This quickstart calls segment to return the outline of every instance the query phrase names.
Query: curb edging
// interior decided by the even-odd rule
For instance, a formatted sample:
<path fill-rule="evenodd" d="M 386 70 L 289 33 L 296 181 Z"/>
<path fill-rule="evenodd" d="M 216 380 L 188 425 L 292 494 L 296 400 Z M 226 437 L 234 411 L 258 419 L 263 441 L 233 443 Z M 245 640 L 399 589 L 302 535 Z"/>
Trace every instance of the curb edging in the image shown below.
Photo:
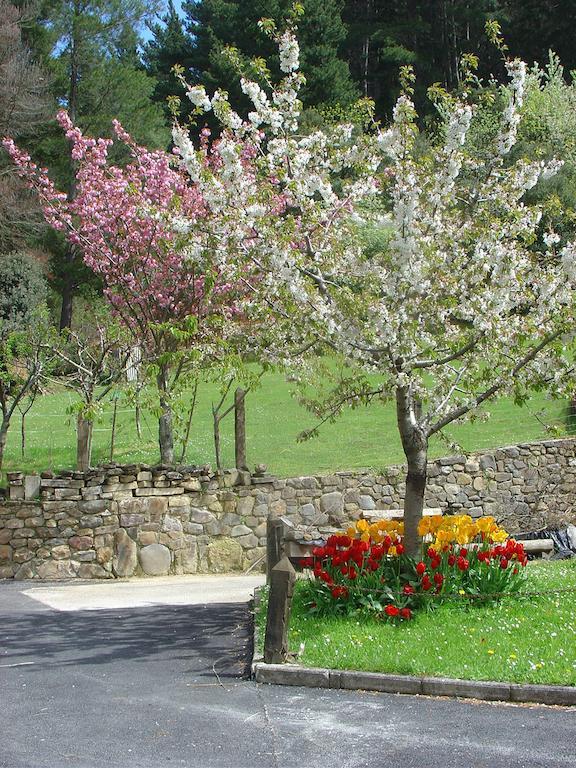
<path fill-rule="evenodd" d="M 409 676 L 348 670 L 334 670 L 322 668 L 308 668 L 290 664 L 267 664 L 255 659 L 252 666 L 253 676 L 256 682 L 272 684 L 350 690 L 360 690 L 413 695 L 444 696 L 516 703 L 537 703 L 549 705 L 576 706 L 576 687 L 553 685 L 529 685 L 491 681 L 478 681 L 422 676 Z"/>

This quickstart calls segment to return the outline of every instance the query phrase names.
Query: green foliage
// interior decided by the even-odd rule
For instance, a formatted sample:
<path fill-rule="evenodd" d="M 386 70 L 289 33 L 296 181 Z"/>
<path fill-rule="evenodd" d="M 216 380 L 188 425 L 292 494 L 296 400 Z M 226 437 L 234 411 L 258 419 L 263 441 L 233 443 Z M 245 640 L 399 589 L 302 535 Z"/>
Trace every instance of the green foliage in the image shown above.
<path fill-rule="evenodd" d="M 41 268 L 37 261 L 23 253 L 16 252 L 0 257 L 0 338 L 6 339 L 11 332 L 23 330 L 31 324 L 36 309 L 46 300 L 47 290 L 47 285 Z"/>
<path fill-rule="evenodd" d="M 542 229 L 552 228 L 565 237 L 572 237 L 576 229 L 576 82 L 572 74 L 568 77 L 557 55 L 550 52 L 546 66 L 534 65 L 528 74 L 521 122 L 519 128 L 517 145 L 512 156 L 548 160 L 555 158 L 562 160 L 565 164 L 554 177 L 540 182 L 526 197 L 529 202 L 545 202 Z M 481 157 L 487 155 L 498 131 L 498 117 L 502 108 L 501 93 L 495 83 L 477 91 L 478 101 L 478 110 L 468 137 L 469 146 L 472 153 Z"/>

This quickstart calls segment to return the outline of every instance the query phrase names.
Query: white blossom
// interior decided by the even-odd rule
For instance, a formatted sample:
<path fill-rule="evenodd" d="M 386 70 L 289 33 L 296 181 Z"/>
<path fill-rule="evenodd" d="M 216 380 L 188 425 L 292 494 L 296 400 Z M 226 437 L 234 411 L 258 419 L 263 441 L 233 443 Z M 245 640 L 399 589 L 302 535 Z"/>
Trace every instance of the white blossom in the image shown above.
<path fill-rule="evenodd" d="M 282 72 L 289 73 L 296 71 L 299 67 L 299 45 L 294 35 L 287 31 L 279 38 L 280 67 Z"/>
<path fill-rule="evenodd" d="M 203 86 L 191 86 L 187 92 L 187 96 L 194 105 L 201 108 L 205 111 L 209 111 L 212 107 L 210 99 L 209 99 Z"/>

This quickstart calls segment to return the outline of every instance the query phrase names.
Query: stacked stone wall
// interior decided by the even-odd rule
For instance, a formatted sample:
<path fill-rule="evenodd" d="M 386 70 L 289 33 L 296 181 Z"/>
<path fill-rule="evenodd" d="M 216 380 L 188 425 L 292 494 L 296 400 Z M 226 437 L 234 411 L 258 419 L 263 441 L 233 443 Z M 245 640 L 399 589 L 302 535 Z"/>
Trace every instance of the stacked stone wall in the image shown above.
<path fill-rule="evenodd" d="M 48 472 L 39 477 L 10 473 L 7 499 L 0 504 L 0 578 L 38 579 L 85 578 L 120 578 L 138 575 L 233 572 L 264 568 L 267 518 L 284 516 L 313 539 L 357 520 L 363 513 L 402 508 L 405 490 L 404 467 L 391 467 L 379 473 L 342 472 L 329 475 L 282 479 L 232 470 L 219 479 L 209 475 L 207 469 L 109 465 L 86 473 L 67 472 L 56 476 Z M 442 458 L 429 464 L 426 506 L 441 508 L 445 513 L 492 514 L 512 533 L 576 523 L 576 439 L 565 439 L 513 446 L 479 454 Z"/>

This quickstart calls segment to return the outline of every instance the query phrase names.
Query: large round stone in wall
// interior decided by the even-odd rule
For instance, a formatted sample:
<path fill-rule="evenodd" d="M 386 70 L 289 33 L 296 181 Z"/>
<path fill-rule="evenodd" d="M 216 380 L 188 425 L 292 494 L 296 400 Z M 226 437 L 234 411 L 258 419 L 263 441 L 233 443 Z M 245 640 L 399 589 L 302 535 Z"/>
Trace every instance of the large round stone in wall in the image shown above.
<path fill-rule="evenodd" d="M 144 547 L 140 550 L 139 557 L 141 566 L 145 574 L 151 576 L 158 576 L 167 574 L 170 570 L 171 560 L 170 550 L 164 545 L 155 543 Z"/>

